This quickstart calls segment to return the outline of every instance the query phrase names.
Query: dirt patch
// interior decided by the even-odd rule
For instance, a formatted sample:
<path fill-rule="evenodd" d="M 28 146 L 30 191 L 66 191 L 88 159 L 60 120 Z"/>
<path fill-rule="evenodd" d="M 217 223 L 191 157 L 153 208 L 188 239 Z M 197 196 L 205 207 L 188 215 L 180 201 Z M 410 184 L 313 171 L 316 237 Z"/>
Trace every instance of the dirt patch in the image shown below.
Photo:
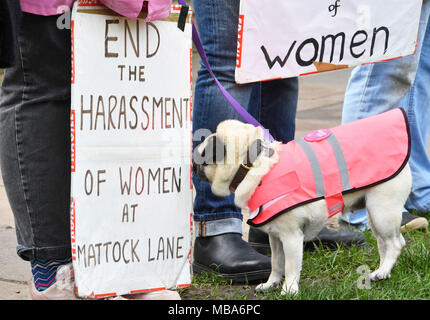
<path fill-rule="evenodd" d="M 183 289 L 180 292 L 181 298 L 184 300 L 263 300 L 264 298 L 260 296 L 255 293 L 255 286 L 247 285 L 229 285 L 207 284 L 193 284 L 191 287 Z"/>

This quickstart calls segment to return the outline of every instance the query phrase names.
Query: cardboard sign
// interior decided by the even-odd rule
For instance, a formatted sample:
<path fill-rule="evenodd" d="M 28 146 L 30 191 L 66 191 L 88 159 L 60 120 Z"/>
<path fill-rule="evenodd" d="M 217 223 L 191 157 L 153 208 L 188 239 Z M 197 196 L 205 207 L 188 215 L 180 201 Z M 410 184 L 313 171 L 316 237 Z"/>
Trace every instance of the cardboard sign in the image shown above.
<path fill-rule="evenodd" d="M 143 14 L 136 20 L 124 18 L 92 1 L 84 1 L 73 8 L 72 29 L 72 104 L 71 115 L 72 161 L 71 218 L 72 256 L 78 295 L 82 297 L 102 297 L 189 286 L 191 282 L 191 254 L 192 193 L 191 170 L 192 103 L 191 94 L 191 13 L 189 13 L 183 32 L 178 27 L 179 6 L 174 6 L 169 20 L 145 23 Z"/>
<path fill-rule="evenodd" d="M 284 78 L 345 68 L 362 64 L 383 61 L 413 54 L 416 50 L 418 30 L 422 0 L 326 0 L 278 1 L 270 0 L 241 0 L 238 34 L 237 61 L 235 77 L 237 83 L 246 83 Z"/>

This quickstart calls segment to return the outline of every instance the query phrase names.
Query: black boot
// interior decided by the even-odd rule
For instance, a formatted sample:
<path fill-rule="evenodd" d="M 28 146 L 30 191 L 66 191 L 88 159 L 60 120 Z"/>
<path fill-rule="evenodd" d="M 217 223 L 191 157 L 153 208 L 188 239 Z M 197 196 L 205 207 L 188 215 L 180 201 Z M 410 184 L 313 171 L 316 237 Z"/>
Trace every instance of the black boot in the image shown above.
<path fill-rule="evenodd" d="M 342 232 L 334 230 L 329 229 L 324 227 L 318 235 L 314 239 L 304 242 L 304 249 L 310 251 L 312 250 L 321 243 L 324 246 L 330 249 L 337 249 L 338 245 L 342 245 L 350 246 L 354 244 L 358 246 L 358 247 L 362 247 L 366 245 L 365 239 L 362 233 L 358 232 Z M 253 227 L 250 227 L 248 241 L 253 248 L 259 252 L 266 255 L 270 254 L 270 246 L 268 236 L 266 233 Z"/>
<path fill-rule="evenodd" d="M 271 251 L 268 234 L 262 231 L 257 228 L 250 226 L 248 237 L 248 242 L 252 248 L 253 248 L 260 253 L 266 255 L 270 255 Z"/>
<path fill-rule="evenodd" d="M 231 280 L 235 283 L 249 283 L 266 281 L 270 274 L 271 268 L 271 263 L 270 258 L 255 251 L 247 242 L 243 240 L 241 235 L 236 233 L 230 233 L 208 237 L 196 237 L 194 245 L 194 255 L 193 270 L 196 275 L 206 271 L 209 275 L 214 272 L 221 280 Z"/>
<path fill-rule="evenodd" d="M 304 248 L 309 251 L 314 250 L 315 246 L 321 244 L 325 247 L 333 250 L 337 249 L 339 245 L 350 246 L 355 245 L 358 247 L 363 247 L 367 245 L 364 235 L 360 232 L 345 232 L 329 229 L 324 227 L 317 236 L 317 237 L 311 240 L 304 242 Z"/>

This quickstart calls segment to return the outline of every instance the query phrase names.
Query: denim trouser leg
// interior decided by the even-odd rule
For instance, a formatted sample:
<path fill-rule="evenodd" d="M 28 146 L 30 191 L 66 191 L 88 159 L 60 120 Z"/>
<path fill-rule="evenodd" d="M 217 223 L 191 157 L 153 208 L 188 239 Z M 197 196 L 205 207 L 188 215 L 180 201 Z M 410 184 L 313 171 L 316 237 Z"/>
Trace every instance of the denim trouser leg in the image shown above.
<path fill-rule="evenodd" d="M 428 107 L 430 102 L 427 94 L 423 94 L 424 88 L 429 82 L 429 74 L 424 75 L 424 71 L 419 71 L 426 64 L 421 62 L 425 58 L 420 55 L 428 50 L 430 33 L 427 31 L 430 12 L 430 0 L 424 0 L 420 21 L 417 50 L 415 55 L 395 60 L 368 65 L 360 66 L 354 69 L 349 80 L 344 102 L 342 120 L 342 124 L 361 119 L 384 112 L 399 106 L 403 107 L 409 115 L 412 139 L 412 149 L 410 161 L 411 169 L 415 162 L 419 164 L 412 170 L 414 190 L 418 190 L 415 185 L 421 180 L 416 178 L 422 175 L 427 182 L 423 189 L 430 189 L 430 166 L 425 167 L 428 160 L 422 146 L 423 142 L 428 139 L 429 126 L 423 126 L 424 121 L 418 126 L 414 118 L 428 119 Z M 360 223 L 367 223 L 365 210 L 356 211 L 350 220 Z M 418 81 L 422 83 L 422 89 L 419 96 L 415 93 Z M 412 193 L 407 203 L 415 197 Z M 420 100 L 418 108 L 417 98 Z M 423 112 L 427 105 L 426 113 Z M 429 197 L 426 203 L 430 202 Z M 417 74 L 422 74 L 421 78 Z"/>
<path fill-rule="evenodd" d="M 401 106 L 406 110 L 410 124 L 412 145 L 411 151 L 411 155 L 409 163 L 411 168 L 413 179 L 412 191 L 405 206 L 410 210 L 413 209 L 422 214 L 430 211 L 430 158 L 427 149 L 430 131 L 430 24 L 429 22 L 423 42 L 420 60 L 415 80 L 411 89 L 401 102 Z"/>
<path fill-rule="evenodd" d="M 295 122 L 298 100 L 298 78 L 287 79 L 264 82 L 254 85 L 249 109 L 253 111 L 251 112 L 257 115 L 257 118 L 262 125 L 269 130 L 275 140 L 285 143 L 295 139 Z M 255 92 L 260 88 L 260 97 L 256 96 Z"/>
<path fill-rule="evenodd" d="M 288 79 L 275 81 L 279 84 L 257 84 L 237 85 L 234 80 L 234 73 L 236 61 L 237 31 L 239 7 L 239 0 L 220 0 L 216 1 L 202 0 L 195 0 L 194 7 L 199 31 L 210 65 L 220 82 L 243 107 L 248 108 L 250 113 L 257 117 L 262 113 L 261 120 L 268 129 L 279 128 L 279 137 L 284 138 L 294 136 L 294 125 L 297 102 L 297 79 Z M 194 219 L 196 223 L 196 236 L 211 236 L 226 233 L 242 233 L 242 217 L 241 210 L 234 205 L 234 195 L 224 198 L 215 196 L 211 191 L 209 184 L 193 177 L 194 185 L 196 189 L 196 197 L 194 203 Z M 240 119 L 221 93 L 205 67 L 203 63 L 196 82 L 193 121 L 194 141 L 194 147 L 200 143 L 209 133 L 214 133 L 219 122 L 228 119 Z M 269 99 L 272 95 L 278 98 L 271 103 L 265 103 L 265 99 Z M 254 88 L 253 100 L 249 99 Z M 271 93 L 266 89 L 270 87 Z"/>
<path fill-rule="evenodd" d="M 70 30 L 58 30 L 56 26 L 56 16 L 46 17 L 24 14 L 19 37 L 19 56 L 17 65 L 6 70 L 0 97 L 0 156 L 1 170 L 9 201 L 14 214 L 18 244 L 17 253 L 22 259 L 56 259 L 71 257 L 70 240 L 70 220 L 69 216 L 70 198 Z"/>
<path fill-rule="evenodd" d="M 399 59 L 356 67 L 352 72 L 345 95 L 342 118 L 342 123 L 346 123 L 369 117 L 389 110 L 400 106 L 400 102 L 410 89 L 415 79 L 419 63 L 430 12 L 430 0 L 424 0 L 421 16 L 416 54 Z"/>

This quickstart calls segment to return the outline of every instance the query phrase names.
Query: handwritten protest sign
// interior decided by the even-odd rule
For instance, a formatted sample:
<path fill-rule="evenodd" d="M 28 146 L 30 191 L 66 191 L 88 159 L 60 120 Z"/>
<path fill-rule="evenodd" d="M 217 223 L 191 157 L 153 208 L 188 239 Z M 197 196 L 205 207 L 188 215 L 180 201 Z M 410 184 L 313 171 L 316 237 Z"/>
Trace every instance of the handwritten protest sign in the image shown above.
<path fill-rule="evenodd" d="M 190 271 L 192 200 L 191 165 L 191 27 L 189 13 L 184 32 L 177 27 L 179 10 L 173 5 L 171 17 L 166 21 L 144 22 L 144 13 L 136 20 L 122 18 L 95 1 L 83 1 L 74 7 L 72 17 L 72 99 L 71 120 L 72 154 L 71 226 L 73 264 L 78 295 L 84 297 L 101 297 L 187 286 L 191 283 Z"/>
<path fill-rule="evenodd" d="M 363 64 L 393 59 L 413 54 L 416 49 L 416 43 L 422 0 L 313 0 L 289 1 L 275 0 L 241 0 L 237 52 L 237 61 L 235 78 L 237 83 L 248 83 L 258 81 L 292 77 L 325 71 L 340 69 Z"/>

